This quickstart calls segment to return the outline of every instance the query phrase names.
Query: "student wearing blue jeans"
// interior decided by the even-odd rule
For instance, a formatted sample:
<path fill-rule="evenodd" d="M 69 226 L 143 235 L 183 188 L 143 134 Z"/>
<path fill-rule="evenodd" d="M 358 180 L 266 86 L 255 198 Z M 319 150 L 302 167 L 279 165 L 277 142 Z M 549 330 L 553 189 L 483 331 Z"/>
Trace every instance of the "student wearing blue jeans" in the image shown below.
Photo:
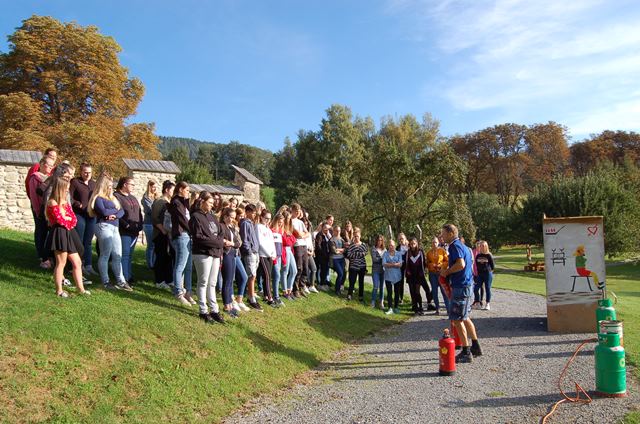
<path fill-rule="evenodd" d="M 346 262 L 344 256 L 344 242 L 341 236 L 341 229 L 339 226 L 335 226 L 333 230 L 333 236 L 330 241 L 331 253 L 331 259 L 333 263 L 333 268 L 337 275 L 335 285 L 335 293 L 339 295 L 340 294 L 346 278 L 345 268 L 346 266 Z"/>
<path fill-rule="evenodd" d="M 476 279 L 476 283 L 474 287 L 474 304 L 482 306 L 480 290 L 484 286 L 486 294 L 486 302 L 484 307 L 479 306 L 484 310 L 490 310 L 491 292 L 491 288 L 495 266 L 492 254 L 490 253 L 488 244 L 485 240 L 478 243 L 478 252 L 476 255 L 475 262 L 478 273 Z"/>
<path fill-rule="evenodd" d="M 376 307 L 376 301 L 380 308 L 380 309 L 384 309 L 384 281 L 383 256 L 386 251 L 385 246 L 385 241 L 383 236 L 380 234 L 376 236 L 373 248 L 371 249 L 372 267 L 372 273 L 373 287 L 371 305 L 372 307 Z"/>
<path fill-rule="evenodd" d="M 118 201 L 113 194 L 112 181 L 105 173 L 98 178 L 95 190 L 89 202 L 89 216 L 96 216 L 96 234 L 100 248 L 100 252 L 98 264 L 101 281 L 106 289 L 120 289 L 128 291 L 132 290 L 123 276 L 121 259 L 122 251 L 121 240 L 118 228 L 119 219 L 125 214 Z M 110 258 L 114 275 L 116 282 L 115 286 L 109 282 L 108 265 Z"/>
<path fill-rule="evenodd" d="M 180 182 L 175 186 L 174 195 L 167 207 L 167 209 L 171 217 L 171 243 L 175 252 L 175 259 L 173 271 L 173 279 L 174 285 L 173 292 L 177 300 L 182 304 L 186 306 L 195 305 L 196 303 L 192 296 L 192 244 L 189 226 L 190 215 L 189 208 L 189 202 L 190 188 L 186 182 Z"/>
<path fill-rule="evenodd" d="M 122 177 L 118 182 L 115 195 L 122 207 L 124 213 L 119 222 L 119 230 L 121 238 L 122 250 L 122 263 L 123 273 L 126 281 L 131 285 L 133 278 L 132 266 L 134 249 L 137 243 L 138 235 L 142 229 L 143 220 L 140 202 L 132 195 L 132 191 L 136 188 L 132 177 Z"/>

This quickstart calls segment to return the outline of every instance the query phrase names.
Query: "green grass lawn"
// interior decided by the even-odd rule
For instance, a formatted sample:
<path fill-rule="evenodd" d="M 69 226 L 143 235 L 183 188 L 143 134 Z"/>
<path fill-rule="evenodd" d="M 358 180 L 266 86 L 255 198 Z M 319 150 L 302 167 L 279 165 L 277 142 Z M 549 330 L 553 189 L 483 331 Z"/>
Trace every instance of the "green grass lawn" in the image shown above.
<path fill-rule="evenodd" d="M 321 293 L 274 310 L 265 305 L 265 313 L 250 312 L 224 326 L 205 324 L 197 318 L 197 308 L 186 309 L 178 304 L 168 292 L 158 290 L 151 283 L 151 274 L 143 266 L 143 247 L 136 249 L 134 272 L 136 277 L 143 280 L 132 293 L 103 291 L 95 278 L 91 297 L 73 296 L 70 300 L 55 297 L 51 272 L 38 269 L 31 234 L 2 230 L 0 234 L 0 386 L 0 422 L 216 422 L 257 395 L 287 386 L 297 376 L 314 367 L 354 341 L 408 318 L 408 312 L 388 318 L 380 311 L 340 299 L 331 294 Z"/>
<path fill-rule="evenodd" d="M 635 375 L 640 379 L 640 265 L 633 263 L 621 265 L 614 264 L 614 260 L 622 258 L 615 258 L 607 263 L 607 274 L 606 279 L 608 290 L 617 296 L 617 303 L 615 307 L 619 319 L 624 320 L 624 340 L 627 362 L 635 367 Z M 504 248 L 497 254 L 496 265 L 498 269 L 495 275 L 493 287 L 544 295 L 546 295 L 546 286 L 544 272 L 512 272 L 516 269 L 521 270 L 526 263 L 525 248 Z M 640 412 L 633 412 L 626 418 L 625 422 L 632 423 L 640 423 Z M 542 249 L 534 249 L 534 260 L 543 260 Z"/>

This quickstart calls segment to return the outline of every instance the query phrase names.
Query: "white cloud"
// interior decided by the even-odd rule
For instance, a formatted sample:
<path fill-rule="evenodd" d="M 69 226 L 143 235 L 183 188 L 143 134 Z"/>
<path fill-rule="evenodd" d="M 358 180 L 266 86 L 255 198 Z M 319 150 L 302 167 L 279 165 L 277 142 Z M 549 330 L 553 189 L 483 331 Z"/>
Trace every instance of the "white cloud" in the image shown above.
<path fill-rule="evenodd" d="M 557 116 L 558 122 L 583 109 L 584 120 L 576 119 L 574 133 L 584 133 L 585 128 L 594 128 L 598 125 L 587 125 L 588 120 L 604 124 L 603 128 L 619 129 L 613 125 L 621 125 L 627 129 L 640 128 L 637 111 L 638 100 L 628 94 L 636 89 L 640 67 L 640 8 L 632 1 L 609 2 L 604 0 L 586 0 L 573 2 L 509 0 L 447 2 L 395 0 L 388 3 L 388 12 L 405 16 L 408 40 L 433 43 L 437 60 L 447 63 L 448 71 L 442 76 L 437 88 L 425 88 L 423 92 L 444 97 L 458 112 L 496 109 L 504 115 L 504 111 L 517 110 L 519 115 L 529 107 L 534 115 L 536 108 L 552 107 L 557 111 L 565 110 L 566 116 Z M 609 102 L 615 107 L 607 108 L 598 100 Z M 599 111 L 607 118 L 593 120 Z"/>
<path fill-rule="evenodd" d="M 631 131 L 639 129 L 640 105 L 640 97 L 636 97 L 635 99 L 608 105 L 590 110 L 578 117 L 568 124 L 572 134 L 577 135 L 583 135 L 599 133 L 606 129 Z"/>

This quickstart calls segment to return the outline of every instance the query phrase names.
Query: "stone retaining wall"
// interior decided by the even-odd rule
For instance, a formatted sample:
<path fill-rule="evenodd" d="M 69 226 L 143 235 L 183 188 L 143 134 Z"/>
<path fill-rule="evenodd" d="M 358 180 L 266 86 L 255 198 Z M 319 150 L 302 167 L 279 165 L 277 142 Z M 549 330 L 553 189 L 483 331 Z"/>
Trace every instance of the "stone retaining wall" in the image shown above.
<path fill-rule="evenodd" d="M 29 166 L 23 165 L 0 164 L 0 228 L 7 228 L 15 230 L 32 232 L 34 228 L 33 218 L 30 203 L 25 190 L 25 181 Z"/>

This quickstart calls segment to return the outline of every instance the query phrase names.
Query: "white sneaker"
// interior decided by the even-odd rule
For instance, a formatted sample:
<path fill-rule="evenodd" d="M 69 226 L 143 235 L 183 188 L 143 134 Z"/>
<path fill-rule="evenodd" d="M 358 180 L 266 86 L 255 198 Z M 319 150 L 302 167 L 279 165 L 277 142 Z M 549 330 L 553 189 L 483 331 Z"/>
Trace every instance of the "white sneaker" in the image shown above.
<path fill-rule="evenodd" d="M 176 298 L 181 304 L 186 306 L 191 307 L 191 303 L 186 299 L 184 295 L 181 294 L 181 295 L 176 296 Z"/>
<path fill-rule="evenodd" d="M 318 293 L 318 290 L 313 286 L 309 288 L 308 291 L 312 293 Z"/>
<path fill-rule="evenodd" d="M 394 312 L 392 308 L 389 308 L 388 311 L 385 312 L 385 315 L 389 315 L 394 314 Z"/>
<path fill-rule="evenodd" d="M 305 286 L 302 291 L 304 292 L 302 293 L 309 294 L 310 292 L 310 290 Z"/>
<path fill-rule="evenodd" d="M 237 311 L 235 312 L 240 312 L 241 310 L 238 303 L 235 301 L 233 301 L 232 304 L 232 310 Z"/>
<path fill-rule="evenodd" d="M 250 308 L 243 303 L 245 302 L 241 302 L 237 304 L 237 305 L 241 311 L 246 312 L 250 311 Z"/>
<path fill-rule="evenodd" d="M 83 277 L 83 285 L 92 285 L 92 281 L 85 277 Z"/>
<path fill-rule="evenodd" d="M 487 302 L 483 309 L 489 311 L 490 309 L 490 304 L 488 303 Z"/>

